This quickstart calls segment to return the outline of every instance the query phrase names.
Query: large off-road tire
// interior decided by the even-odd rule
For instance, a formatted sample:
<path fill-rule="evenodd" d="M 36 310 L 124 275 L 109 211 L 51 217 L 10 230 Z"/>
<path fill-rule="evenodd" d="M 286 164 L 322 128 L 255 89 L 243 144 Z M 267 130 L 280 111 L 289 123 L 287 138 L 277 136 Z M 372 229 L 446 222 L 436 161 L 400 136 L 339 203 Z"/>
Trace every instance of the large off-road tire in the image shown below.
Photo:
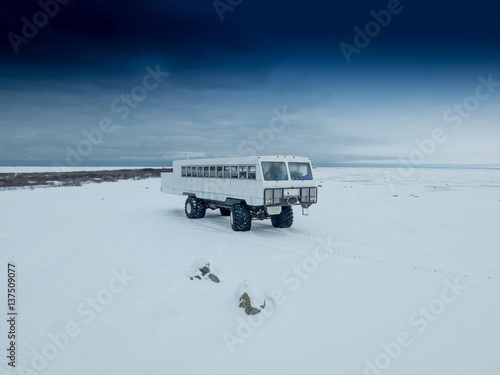
<path fill-rule="evenodd" d="M 252 218 L 249 207 L 245 205 L 233 205 L 230 211 L 230 218 L 231 226 L 234 231 L 250 231 L 251 227 Z"/>
<path fill-rule="evenodd" d="M 231 209 L 223 208 L 221 206 L 220 211 L 221 215 L 224 216 L 230 216 L 231 211 L 229 210 Z"/>
<path fill-rule="evenodd" d="M 271 220 L 273 227 L 278 228 L 288 228 L 292 226 L 293 222 L 293 208 L 290 206 L 283 206 L 282 209 L 281 213 L 278 215 L 271 215 Z"/>
<path fill-rule="evenodd" d="M 185 213 L 188 218 L 192 219 L 196 219 L 203 218 L 205 215 L 206 211 L 206 207 L 201 200 L 196 198 L 196 197 L 189 196 L 186 200 L 185 207 Z"/>

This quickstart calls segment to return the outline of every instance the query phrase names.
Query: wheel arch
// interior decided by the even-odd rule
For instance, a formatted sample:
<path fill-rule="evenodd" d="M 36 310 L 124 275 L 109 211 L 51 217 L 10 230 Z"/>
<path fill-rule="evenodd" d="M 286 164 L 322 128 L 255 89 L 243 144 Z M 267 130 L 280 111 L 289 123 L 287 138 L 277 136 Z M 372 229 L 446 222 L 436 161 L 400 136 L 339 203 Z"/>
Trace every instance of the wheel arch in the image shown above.
<path fill-rule="evenodd" d="M 244 199 L 232 198 L 226 198 L 225 202 L 224 200 L 224 205 L 228 207 L 235 205 L 242 205 L 247 206 L 247 204 L 245 200 Z"/>

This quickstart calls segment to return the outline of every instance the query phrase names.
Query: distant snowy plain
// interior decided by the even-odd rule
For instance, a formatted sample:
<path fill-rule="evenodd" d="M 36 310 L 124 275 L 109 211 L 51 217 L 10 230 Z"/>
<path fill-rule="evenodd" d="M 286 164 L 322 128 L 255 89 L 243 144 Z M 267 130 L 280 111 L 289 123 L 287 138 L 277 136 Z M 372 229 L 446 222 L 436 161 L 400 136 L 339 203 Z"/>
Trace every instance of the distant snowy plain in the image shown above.
<path fill-rule="evenodd" d="M 4 353 L 0 358 L 0 374 L 202 374 L 219 375 L 250 374 L 443 375 L 500 375 L 500 170 L 418 169 L 403 179 L 395 169 L 343 168 L 316 168 L 315 179 L 320 186 L 318 204 L 311 207 L 306 217 L 295 207 L 295 222 L 291 229 L 274 229 L 269 221 L 254 221 L 251 232 L 232 232 L 228 218 L 208 209 L 205 219 L 189 220 L 184 215 L 184 198 L 160 193 L 160 179 L 93 184 L 76 187 L 0 190 L 0 280 L 7 280 L 7 262 L 16 263 L 18 290 L 18 335 L 16 368 L 9 367 Z M 249 318 L 239 306 L 236 291 L 247 280 L 267 301 L 262 313 Z M 219 284 L 206 279 L 190 280 L 194 265 L 206 263 L 221 280 Z M 0 339 L 2 348 L 7 347 L 7 322 L 2 316 Z M 5 297 L 5 281 L 0 282 Z"/>

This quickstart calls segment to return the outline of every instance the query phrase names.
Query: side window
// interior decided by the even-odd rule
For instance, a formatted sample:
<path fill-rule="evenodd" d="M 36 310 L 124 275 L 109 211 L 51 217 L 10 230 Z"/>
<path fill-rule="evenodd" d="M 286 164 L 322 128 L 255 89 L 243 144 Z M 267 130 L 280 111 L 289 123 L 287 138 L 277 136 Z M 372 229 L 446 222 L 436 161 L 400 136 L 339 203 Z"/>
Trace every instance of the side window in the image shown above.
<path fill-rule="evenodd" d="M 256 166 L 249 166 L 248 169 L 248 179 L 256 179 Z"/>
<path fill-rule="evenodd" d="M 191 177 L 192 176 L 191 171 L 191 167 L 187 167 L 187 177 Z"/>
<path fill-rule="evenodd" d="M 187 176 L 187 172 L 186 169 L 188 169 L 184 166 L 182 167 L 181 168 L 181 175 L 182 177 L 186 177 Z"/>
<path fill-rule="evenodd" d="M 192 167 L 192 177 L 197 177 L 197 167 Z"/>
<path fill-rule="evenodd" d="M 231 166 L 231 178 L 238 178 L 238 167 L 236 166 Z"/>
<path fill-rule="evenodd" d="M 203 167 L 199 166 L 197 168 L 196 166 L 197 172 L 197 176 L 199 177 L 203 177 Z"/>
<path fill-rule="evenodd" d="M 210 176 L 211 178 L 215 178 L 216 176 L 216 168 L 215 166 L 211 166 L 210 169 Z"/>
<path fill-rule="evenodd" d="M 224 178 L 230 178 L 230 166 L 224 166 Z"/>
<path fill-rule="evenodd" d="M 209 167 L 202 167 L 204 168 L 204 172 L 203 176 L 204 178 L 208 178 L 209 176 Z"/>
<path fill-rule="evenodd" d="M 247 166 L 239 166 L 239 179 L 247 179 Z"/>
<path fill-rule="evenodd" d="M 217 166 L 216 168 L 217 172 L 216 177 L 219 178 L 223 178 L 223 167 L 221 166 Z"/>

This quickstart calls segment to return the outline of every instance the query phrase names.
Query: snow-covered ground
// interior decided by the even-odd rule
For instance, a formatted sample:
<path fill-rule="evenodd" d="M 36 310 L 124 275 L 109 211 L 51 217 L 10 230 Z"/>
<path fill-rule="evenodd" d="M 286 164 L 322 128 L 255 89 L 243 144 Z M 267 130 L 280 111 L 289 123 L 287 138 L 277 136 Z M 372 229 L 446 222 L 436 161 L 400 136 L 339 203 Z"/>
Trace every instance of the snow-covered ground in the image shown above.
<path fill-rule="evenodd" d="M 319 168 L 315 170 L 320 202 L 309 209 L 309 216 L 302 216 L 296 207 L 293 228 L 275 230 L 268 221 L 254 221 L 251 232 L 232 232 L 228 218 L 209 210 L 203 220 L 189 220 L 183 215 L 184 198 L 159 193 L 160 179 L 29 190 L 0 191 L 0 249 L 2 294 L 6 300 L 7 262 L 15 262 L 17 271 L 17 369 L 10 368 L 5 354 L 0 359 L 0 374 L 225 374 L 365 374 L 423 375 L 464 374 L 498 375 L 500 371 L 500 170 L 446 170 L 418 169 L 406 179 L 396 178 L 396 170 L 373 169 Z M 236 292 L 245 281 L 266 298 L 266 307 L 261 314 L 250 317 L 239 307 Z M 191 279 L 193 265 L 208 263 L 221 282 Z M 7 347 L 7 316 L 5 312 L 0 329 L 1 347 Z"/>

